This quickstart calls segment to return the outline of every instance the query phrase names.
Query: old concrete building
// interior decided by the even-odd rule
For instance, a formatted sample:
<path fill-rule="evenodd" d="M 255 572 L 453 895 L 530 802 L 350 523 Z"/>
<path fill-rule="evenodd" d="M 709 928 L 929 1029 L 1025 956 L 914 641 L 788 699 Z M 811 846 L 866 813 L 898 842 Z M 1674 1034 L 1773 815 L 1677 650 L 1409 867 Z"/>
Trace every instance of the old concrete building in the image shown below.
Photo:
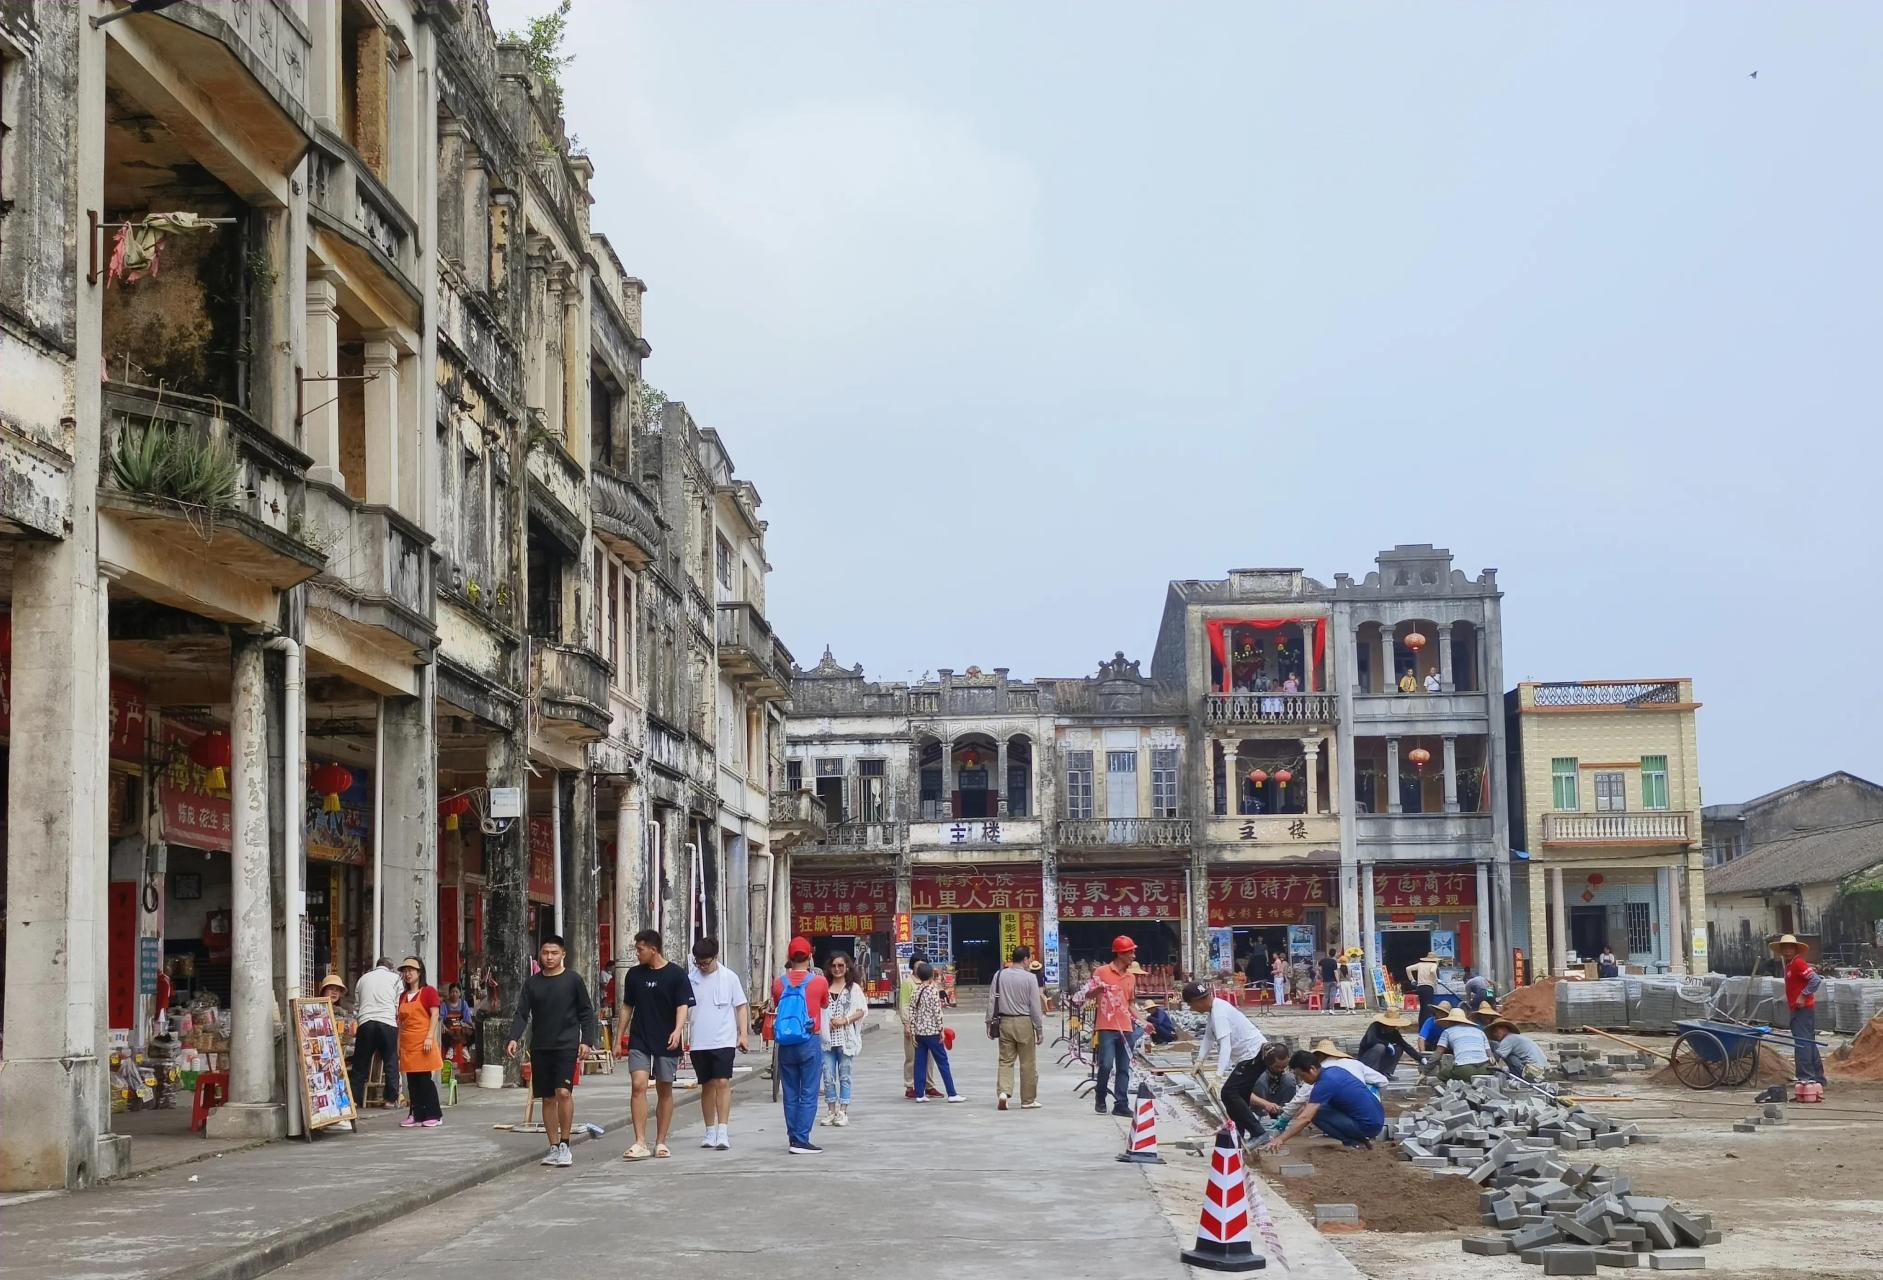
<path fill-rule="evenodd" d="M 1381 553 L 1375 571 L 1326 586 L 1293 569 L 1235 571 L 1224 580 L 1171 583 L 1150 675 L 1119 653 L 1090 677 L 1018 682 L 1005 669 L 940 672 L 934 681 L 875 683 L 826 655 L 794 681 L 788 785 L 817 795 L 834 826 L 799 856 L 792 904 L 797 925 L 835 948 L 867 943 L 878 974 L 899 913 L 909 913 L 916 941 L 951 959 L 960 982 L 984 981 L 1002 938 L 1039 939 L 1055 971 L 1098 960 L 1127 920 L 1145 963 L 1199 971 L 1260 949 L 1352 947 L 1396 970 L 1435 945 L 1459 961 L 1507 972 L 1511 949 L 1507 807 L 1490 769 L 1502 756 L 1500 595 L 1492 571 L 1468 579 L 1442 550 L 1412 545 Z"/>
<path fill-rule="evenodd" d="M 214 1131 L 269 1136 L 300 1124 L 276 1032 L 286 1005 L 328 971 L 352 981 L 379 955 L 421 957 L 432 980 L 513 997 L 537 937 L 558 930 L 598 988 L 622 933 L 662 920 L 679 932 L 722 927 L 748 950 L 754 859 L 766 859 L 761 919 L 773 903 L 769 789 L 789 654 L 774 640 L 721 644 L 709 593 L 717 528 L 743 558 L 742 606 L 762 614 L 765 562 L 756 499 L 717 437 L 644 388 L 643 286 L 590 224 L 589 161 L 571 148 L 556 89 L 496 35 L 479 0 L 181 2 L 150 12 L 89 0 L 0 7 L 0 533 L 4 534 L 7 828 L 6 869 L 5 1072 L 0 1074 L 0 1187 L 80 1186 L 125 1168 L 126 1141 L 111 1134 L 107 1038 L 149 1036 L 159 967 L 178 991 L 229 1011 L 203 1043 L 230 1075 L 232 1101 L 211 1116 Z"/>
<path fill-rule="evenodd" d="M 1528 853 L 1526 891 L 1531 973 L 1538 976 L 1579 969 L 1567 956 L 1586 962 L 1608 945 L 1622 962 L 1649 972 L 1706 972 L 1708 951 L 1702 923 L 1701 800 L 1695 701 L 1691 680 L 1525 681 L 1505 695 L 1510 762 L 1507 772 L 1514 839 Z"/>

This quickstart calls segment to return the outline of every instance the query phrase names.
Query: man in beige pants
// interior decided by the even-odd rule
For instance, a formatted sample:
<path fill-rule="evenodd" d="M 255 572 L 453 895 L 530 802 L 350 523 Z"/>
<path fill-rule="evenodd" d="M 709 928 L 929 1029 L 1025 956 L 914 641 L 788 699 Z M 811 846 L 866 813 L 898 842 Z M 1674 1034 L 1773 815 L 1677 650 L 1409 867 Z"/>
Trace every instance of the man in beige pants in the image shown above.
<path fill-rule="evenodd" d="M 1019 945 L 1012 950 L 1009 964 L 997 973 L 989 993 L 991 1016 L 997 1020 L 999 1032 L 998 1110 L 1006 1110 L 1013 1091 L 1015 1061 L 1019 1061 L 1021 1109 L 1037 1109 L 1038 1072 L 1035 1050 L 1044 1040 L 1045 1025 L 1040 986 L 1028 967 L 1030 949 Z"/>

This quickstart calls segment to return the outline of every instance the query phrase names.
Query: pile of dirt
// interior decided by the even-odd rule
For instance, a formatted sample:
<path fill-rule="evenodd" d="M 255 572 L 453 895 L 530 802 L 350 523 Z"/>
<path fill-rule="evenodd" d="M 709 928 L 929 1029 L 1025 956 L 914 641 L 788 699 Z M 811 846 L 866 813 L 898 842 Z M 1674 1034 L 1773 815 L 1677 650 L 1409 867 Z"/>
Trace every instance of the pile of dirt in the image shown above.
<path fill-rule="evenodd" d="M 1758 1048 L 1759 1060 L 1756 1080 L 1761 1087 L 1792 1080 L 1794 1068 L 1792 1060 L 1768 1045 L 1761 1043 Z M 1670 1063 L 1651 1074 L 1648 1078 L 1651 1083 L 1678 1086 L 1682 1084 Z"/>
<path fill-rule="evenodd" d="M 1317 1172 L 1310 1178 L 1281 1178 L 1275 1171 L 1277 1161 L 1268 1158 L 1259 1162 L 1264 1181 L 1312 1220 L 1314 1203 L 1351 1203 L 1358 1207 L 1361 1220 L 1374 1232 L 1428 1232 L 1454 1228 L 1474 1229 L 1480 1225 L 1479 1187 L 1462 1176 L 1432 1177 L 1401 1160 L 1395 1147 L 1382 1142 L 1372 1150 L 1349 1150 L 1297 1138 L 1291 1145 L 1290 1161 L 1312 1162 Z"/>
<path fill-rule="evenodd" d="M 1556 1029 L 1556 1002 L 1555 989 L 1564 979 L 1557 977 L 1545 977 L 1537 982 L 1514 990 L 1499 1003 L 1500 1012 L 1524 1031 L 1551 1031 Z"/>
<path fill-rule="evenodd" d="M 1878 1014 L 1869 1021 L 1849 1044 L 1832 1055 L 1827 1062 L 1827 1074 L 1843 1079 L 1883 1081 L 1883 1014 Z"/>

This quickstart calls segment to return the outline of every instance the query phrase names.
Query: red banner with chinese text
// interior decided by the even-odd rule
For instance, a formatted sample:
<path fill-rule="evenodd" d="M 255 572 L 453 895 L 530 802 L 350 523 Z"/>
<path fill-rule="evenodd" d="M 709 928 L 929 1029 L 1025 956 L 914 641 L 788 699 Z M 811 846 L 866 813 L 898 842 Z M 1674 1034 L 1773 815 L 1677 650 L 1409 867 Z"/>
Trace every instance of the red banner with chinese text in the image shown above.
<path fill-rule="evenodd" d="M 108 681 L 108 754 L 110 759 L 141 764 L 144 758 L 149 699 L 142 685 L 113 675 Z M 0 612 L 0 737 L 10 737 L 12 689 L 11 664 L 11 614 Z"/>
<path fill-rule="evenodd" d="M 1167 874 L 1095 876 L 1069 873 L 1060 877 L 1058 897 L 1059 918 L 1063 921 L 1089 919 L 1100 920 L 1147 919 L 1181 920 L 1184 912 L 1184 877 L 1180 874 Z"/>
<path fill-rule="evenodd" d="M 211 792 L 206 785 L 207 771 L 190 760 L 190 747 L 208 730 L 180 723 L 164 722 L 160 747 L 158 793 L 164 840 L 205 851 L 228 852 L 232 849 L 232 808 L 229 794 Z"/>
<path fill-rule="evenodd" d="M 1038 911 L 1042 903 L 1042 882 L 1039 868 L 1032 868 L 983 872 L 918 870 L 913 874 L 911 890 L 912 911 L 919 912 L 963 912 Z"/>
<path fill-rule="evenodd" d="M 1333 890 L 1330 874 L 1312 870 L 1263 870 L 1239 871 L 1212 869 L 1209 884 L 1209 922 L 1212 927 L 1301 923 L 1309 907 L 1326 907 L 1332 904 Z"/>
<path fill-rule="evenodd" d="M 795 932 L 805 935 L 865 935 L 888 929 L 894 916 L 895 892 L 893 880 L 885 877 L 806 877 L 793 875 L 792 897 Z"/>
<path fill-rule="evenodd" d="M 533 902 L 550 903 L 554 901 L 556 854 L 553 823 L 547 818 L 531 818 L 528 822 L 528 895 Z"/>
<path fill-rule="evenodd" d="M 1395 909 L 1418 908 L 1469 908 L 1476 903 L 1476 869 L 1468 866 L 1464 868 L 1432 868 L 1385 871 L 1375 867 L 1374 882 L 1376 906 Z"/>

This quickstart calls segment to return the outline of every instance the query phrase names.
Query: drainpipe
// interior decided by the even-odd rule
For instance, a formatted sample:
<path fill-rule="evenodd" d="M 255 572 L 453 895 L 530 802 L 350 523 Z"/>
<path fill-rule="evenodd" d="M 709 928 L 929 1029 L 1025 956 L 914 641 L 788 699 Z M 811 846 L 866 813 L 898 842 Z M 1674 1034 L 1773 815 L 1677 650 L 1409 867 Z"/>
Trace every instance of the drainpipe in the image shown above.
<path fill-rule="evenodd" d="M 284 989 L 289 1000 L 303 994 L 302 958 L 305 926 L 305 905 L 303 836 L 305 801 L 305 689 L 302 647 L 294 639 L 277 636 L 265 641 L 263 648 L 284 654 L 283 732 L 284 806 L 284 859 L 283 893 L 286 942 L 284 949 Z M 303 1122 L 292 1054 L 294 1032 L 290 1016 L 287 1043 L 290 1055 L 287 1096 L 288 1134 L 300 1132 Z"/>
<path fill-rule="evenodd" d="M 366 962 L 370 966 L 380 955 L 385 955 L 382 925 L 384 891 L 383 884 L 383 834 L 385 819 L 384 726 L 384 696 L 376 699 L 375 709 L 374 786 L 374 817 L 372 835 L 373 894 L 372 947 Z"/>
<path fill-rule="evenodd" d="M 553 863 L 553 882 L 552 905 L 555 933 L 564 934 L 568 926 L 564 918 L 564 899 L 562 847 L 561 772 L 558 768 L 551 771 L 550 780 L 551 784 L 550 803 L 551 812 Z"/>

